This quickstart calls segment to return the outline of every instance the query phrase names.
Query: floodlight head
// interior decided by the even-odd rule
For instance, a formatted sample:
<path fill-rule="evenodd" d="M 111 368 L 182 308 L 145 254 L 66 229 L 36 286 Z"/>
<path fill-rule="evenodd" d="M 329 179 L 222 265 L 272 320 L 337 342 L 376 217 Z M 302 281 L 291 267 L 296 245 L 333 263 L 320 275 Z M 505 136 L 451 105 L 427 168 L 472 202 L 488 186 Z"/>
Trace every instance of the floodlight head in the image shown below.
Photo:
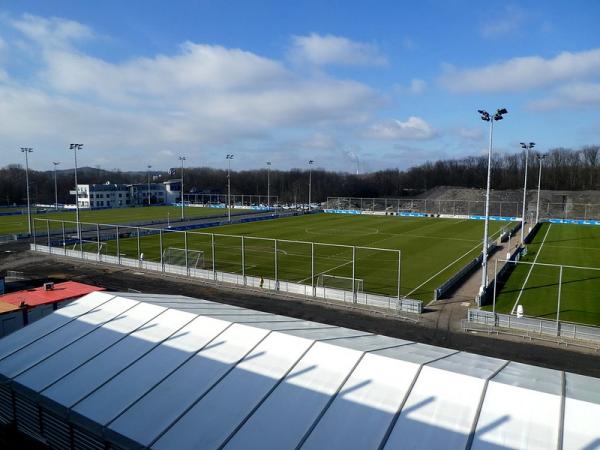
<path fill-rule="evenodd" d="M 265 163 L 268 165 L 266 166 L 271 166 L 271 162 L 269 161 Z"/>
<path fill-rule="evenodd" d="M 309 160 L 309 164 L 313 165 L 312 164 L 315 162 L 313 160 Z"/>
<path fill-rule="evenodd" d="M 527 144 L 523 143 L 522 141 L 520 144 L 523 149 L 529 148 L 527 146 Z"/>
<path fill-rule="evenodd" d="M 530 142 L 529 145 L 530 149 L 531 148 L 535 147 L 535 143 L 534 142 Z"/>
<path fill-rule="evenodd" d="M 496 114 L 494 117 L 495 122 L 496 121 L 499 121 L 503 119 L 503 116 L 499 114 Z"/>
<path fill-rule="evenodd" d="M 56 166 L 60 164 L 60 162 L 53 162 L 53 166 L 54 164 Z"/>
<path fill-rule="evenodd" d="M 479 109 L 478 112 L 479 113 L 482 115 L 484 115 L 489 114 L 484 110 Z"/>
<path fill-rule="evenodd" d="M 478 111 L 481 115 L 481 119 L 485 121 L 490 121 L 490 116 L 488 112 L 484 110 L 478 110 Z"/>
<path fill-rule="evenodd" d="M 500 108 L 502 109 L 498 109 L 496 114 L 503 115 L 508 113 L 507 109 L 505 108 Z"/>
<path fill-rule="evenodd" d="M 20 149 L 22 153 L 23 152 L 28 153 L 33 152 L 33 149 L 31 148 L 22 148 Z"/>

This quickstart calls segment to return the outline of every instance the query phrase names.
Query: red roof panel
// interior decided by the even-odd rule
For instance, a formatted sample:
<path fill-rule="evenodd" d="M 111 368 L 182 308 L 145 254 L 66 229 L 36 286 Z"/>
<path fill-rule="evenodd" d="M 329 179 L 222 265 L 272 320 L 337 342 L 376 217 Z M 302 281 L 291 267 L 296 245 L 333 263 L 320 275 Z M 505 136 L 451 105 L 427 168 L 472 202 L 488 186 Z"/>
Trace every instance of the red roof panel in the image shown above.
<path fill-rule="evenodd" d="M 24 302 L 30 307 L 72 299 L 80 297 L 94 291 L 102 291 L 106 289 L 104 288 L 72 281 L 55 283 L 54 289 L 46 291 L 43 287 L 15 292 L 3 295 L 0 295 L 0 301 L 10 303 L 17 306 Z"/>

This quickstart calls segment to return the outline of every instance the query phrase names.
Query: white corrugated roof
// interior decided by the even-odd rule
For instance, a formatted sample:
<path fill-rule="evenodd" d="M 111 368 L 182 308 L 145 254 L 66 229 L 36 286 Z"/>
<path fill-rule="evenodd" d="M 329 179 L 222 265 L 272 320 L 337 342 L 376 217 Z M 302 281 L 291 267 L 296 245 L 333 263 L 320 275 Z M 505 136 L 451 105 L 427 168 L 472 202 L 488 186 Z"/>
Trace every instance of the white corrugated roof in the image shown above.
<path fill-rule="evenodd" d="M 71 426 L 75 440 L 83 434 L 124 447 L 150 447 L 159 449 L 224 448 L 286 449 L 299 447 L 315 449 L 414 448 L 585 448 L 600 446 L 600 379 L 592 378 L 333 326 L 180 296 L 95 292 L 0 340 L 0 421 L 28 403 L 38 410 L 20 409 L 16 418 L 32 429 L 26 414 L 56 420 L 32 432 L 54 439 Z"/>

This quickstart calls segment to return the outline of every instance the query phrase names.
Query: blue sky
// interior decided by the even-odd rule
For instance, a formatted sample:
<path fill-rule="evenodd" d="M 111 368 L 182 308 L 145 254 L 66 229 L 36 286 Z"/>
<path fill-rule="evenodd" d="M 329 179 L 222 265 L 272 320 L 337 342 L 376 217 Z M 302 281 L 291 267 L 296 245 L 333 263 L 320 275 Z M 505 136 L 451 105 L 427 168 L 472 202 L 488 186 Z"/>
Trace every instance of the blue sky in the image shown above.
<path fill-rule="evenodd" d="M 510 112 L 495 130 L 495 147 L 498 152 L 517 152 L 519 141 L 535 141 L 542 150 L 559 146 L 576 147 L 600 143 L 600 1 L 491 3 L 459 1 L 383 2 L 321 1 L 279 1 L 101 1 L 25 1 L 0 3 L 0 142 L 4 163 L 21 162 L 20 146 L 34 147 L 31 163 L 35 169 L 50 169 L 52 160 L 71 166 L 70 142 L 84 142 L 81 164 L 112 169 L 140 169 L 149 164 L 162 169 L 177 165 L 177 155 L 186 155 L 189 165 L 224 167 L 226 153 L 235 153 L 234 166 L 239 169 L 263 167 L 267 160 L 279 168 L 304 167 L 310 158 L 326 169 L 354 171 L 358 159 L 361 171 L 410 166 L 434 159 L 482 154 L 487 147 L 487 129 L 475 110 L 506 107 Z"/>

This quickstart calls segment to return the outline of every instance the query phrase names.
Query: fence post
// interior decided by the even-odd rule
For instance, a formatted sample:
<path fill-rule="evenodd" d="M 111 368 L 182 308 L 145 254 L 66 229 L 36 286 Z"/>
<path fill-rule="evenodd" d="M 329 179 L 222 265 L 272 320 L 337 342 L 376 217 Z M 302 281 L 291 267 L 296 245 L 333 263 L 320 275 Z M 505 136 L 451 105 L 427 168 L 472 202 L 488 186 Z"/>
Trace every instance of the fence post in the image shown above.
<path fill-rule="evenodd" d="M 100 234 L 99 225 L 97 222 L 96 226 L 97 240 L 97 255 L 98 253 L 97 260 L 100 261 L 101 259 L 101 253 L 100 238 Z"/>
<path fill-rule="evenodd" d="M 314 277 L 315 273 L 314 269 L 315 265 L 315 261 L 314 242 L 311 242 L 311 290 L 313 298 L 316 294 L 316 292 L 314 282 Z"/>
<path fill-rule="evenodd" d="M 137 260 L 140 267 L 141 267 L 140 252 L 140 227 L 136 227 L 137 231 L 137 244 L 136 242 L 137 248 Z"/>
<path fill-rule="evenodd" d="M 164 266 L 163 249 L 163 228 L 159 229 L 159 248 L 160 256 L 161 272 L 164 272 L 165 268 Z"/>
<path fill-rule="evenodd" d="M 497 285 L 497 264 L 498 260 L 496 257 L 494 267 L 494 278 L 493 299 L 493 308 L 494 326 L 496 326 L 496 305 Z"/>
<path fill-rule="evenodd" d="M 32 222 L 33 240 L 34 249 L 37 250 L 36 234 L 35 223 L 36 225 L 36 220 L 39 220 L 35 218 L 34 218 Z"/>
<path fill-rule="evenodd" d="M 400 294 L 401 288 L 400 290 L 401 282 L 401 250 L 398 250 L 398 265 L 397 284 L 397 294 L 398 304 L 400 304 L 400 298 L 401 292 Z"/>
<path fill-rule="evenodd" d="M 186 275 L 189 276 L 190 274 L 189 266 L 188 253 L 188 238 L 187 231 L 184 231 L 184 245 L 185 257 Z"/>
<path fill-rule="evenodd" d="M 561 264 L 559 272 L 559 284 L 558 293 L 557 306 L 556 327 L 556 331 L 558 337 L 560 334 L 560 321 L 559 323 L 560 309 L 561 295 L 562 283 L 563 267 Z"/>
<path fill-rule="evenodd" d="M 64 221 L 61 221 L 62 235 L 63 245 L 63 249 L 65 256 L 66 254 L 66 242 L 65 229 L 65 225 Z M 35 225 L 35 220 L 34 223 Z M 34 236 L 35 238 L 35 235 Z"/>
<path fill-rule="evenodd" d="M 82 260 L 84 257 L 83 245 L 82 238 L 82 233 L 81 222 L 76 222 L 77 232 L 79 238 L 80 248 L 80 254 Z"/>
<path fill-rule="evenodd" d="M 51 244 L 50 239 L 50 232 L 49 221 L 50 220 L 46 219 L 47 237 L 47 243 L 49 250 L 50 255 L 52 252 Z"/>
<path fill-rule="evenodd" d="M 277 239 L 274 239 L 274 264 L 275 286 L 275 290 L 279 290 L 278 269 L 278 254 L 277 243 Z"/>
<path fill-rule="evenodd" d="M 216 282 L 216 274 L 215 255 L 215 238 L 214 233 L 211 233 L 211 242 L 212 264 L 213 278 Z"/>
<path fill-rule="evenodd" d="M 245 261 L 244 242 L 244 237 L 242 234 L 241 239 L 241 260 L 242 270 L 243 284 L 246 285 L 245 266 Z"/>
<path fill-rule="evenodd" d="M 119 225 L 116 225 L 116 237 L 117 257 L 117 264 L 121 265 L 121 258 L 119 234 L 120 234 L 119 227 Z"/>
<path fill-rule="evenodd" d="M 352 245 L 352 293 L 353 303 L 357 302 L 356 284 L 355 277 L 355 263 L 356 257 L 355 259 L 356 247 Z"/>

